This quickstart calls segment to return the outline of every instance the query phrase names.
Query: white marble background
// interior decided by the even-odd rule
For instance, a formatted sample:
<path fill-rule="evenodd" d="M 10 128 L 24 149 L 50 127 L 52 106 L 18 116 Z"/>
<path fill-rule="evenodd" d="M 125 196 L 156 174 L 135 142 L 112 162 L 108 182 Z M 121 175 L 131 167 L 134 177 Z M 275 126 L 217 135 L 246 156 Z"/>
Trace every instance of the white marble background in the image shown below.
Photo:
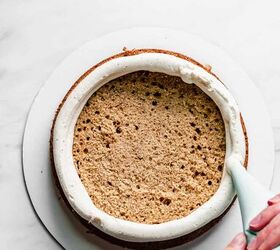
<path fill-rule="evenodd" d="M 65 56 L 85 42 L 117 29 L 139 26 L 156 26 L 180 29 L 193 33 L 219 46 L 229 53 L 244 69 L 262 92 L 271 118 L 274 133 L 276 157 L 274 178 L 272 184 L 272 190 L 280 192 L 280 125 L 280 43 L 280 1 L 276 0 L 265 1 L 247 0 L 224 1 L 178 0 L 141 0 L 89 0 L 85 1 L 63 0 L 0 0 L 0 198 L 0 249 L 23 250 L 32 249 L 45 250 L 61 248 L 49 235 L 34 214 L 26 192 L 22 173 L 21 156 L 21 148 L 24 126 L 28 111 L 34 97 L 51 72 Z M 248 92 L 248 101 L 252 98 Z"/>

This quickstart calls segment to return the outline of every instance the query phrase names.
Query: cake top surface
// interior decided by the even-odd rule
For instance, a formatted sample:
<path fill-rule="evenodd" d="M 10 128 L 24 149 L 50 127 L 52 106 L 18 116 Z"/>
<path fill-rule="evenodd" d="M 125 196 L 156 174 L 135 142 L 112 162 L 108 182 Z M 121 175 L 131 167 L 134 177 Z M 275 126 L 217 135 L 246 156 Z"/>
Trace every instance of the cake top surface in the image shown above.
<path fill-rule="evenodd" d="M 212 99 L 194 84 L 187 84 L 179 77 L 147 71 L 137 71 L 123 76 L 113 80 L 103 86 L 92 95 L 82 110 L 75 126 L 73 146 L 73 155 L 74 163 L 81 180 L 94 204 L 98 208 L 115 217 L 135 222 L 150 224 L 157 224 L 184 217 L 191 213 L 211 198 L 218 188 L 222 177 L 226 147 L 224 122 L 218 108 Z"/>

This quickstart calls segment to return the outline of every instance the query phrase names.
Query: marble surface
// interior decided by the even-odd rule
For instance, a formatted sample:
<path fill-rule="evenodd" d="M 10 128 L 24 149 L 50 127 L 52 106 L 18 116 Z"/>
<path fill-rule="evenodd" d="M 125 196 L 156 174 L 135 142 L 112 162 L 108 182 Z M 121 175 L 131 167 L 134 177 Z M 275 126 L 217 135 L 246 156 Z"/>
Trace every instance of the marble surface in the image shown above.
<path fill-rule="evenodd" d="M 270 115 L 274 133 L 276 154 L 275 163 L 275 171 L 272 183 L 272 190 L 280 192 L 280 132 L 280 69 L 279 65 L 280 51 L 280 17 L 279 13 L 280 2 L 276 0 L 266 1 L 247 0 L 225 1 L 199 1 L 195 0 L 183 1 L 149 0 L 81 1 L 63 0 L 59 1 L 51 0 L 47 1 L 37 0 L 22 1 L 16 0 L 1 0 L 0 5 L 0 137 L 0 194 L 1 198 L 0 213 L 0 249 L 43 249 L 62 249 L 59 245 L 52 239 L 40 223 L 33 210 L 26 191 L 22 174 L 21 151 L 22 137 L 27 114 L 34 97 L 51 72 L 65 56 L 85 42 L 117 29 L 139 26 L 156 26 L 180 29 L 197 35 L 219 46 L 241 65 L 262 92 Z M 251 94 L 248 93 L 248 102 Z"/>

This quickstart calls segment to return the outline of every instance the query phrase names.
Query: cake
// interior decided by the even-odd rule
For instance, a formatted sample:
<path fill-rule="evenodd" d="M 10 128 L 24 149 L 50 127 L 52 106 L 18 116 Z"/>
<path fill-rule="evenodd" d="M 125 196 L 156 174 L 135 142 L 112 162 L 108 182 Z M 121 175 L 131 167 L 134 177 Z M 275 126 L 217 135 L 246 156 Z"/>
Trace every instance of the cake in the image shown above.
<path fill-rule="evenodd" d="M 190 58 L 177 53 L 160 50 L 140 50 L 126 51 L 104 60 L 90 69 L 76 81 L 59 106 L 53 124 L 50 143 L 54 174 L 63 199 L 73 212 L 90 231 L 116 244 L 132 248 L 165 248 L 189 241 L 199 236 L 217 223 L 230 207 L 234 199 L 235 195 L 231 180 L 225 168 L 227 158 L 234 153 L 246 167 L 248 154 L 246 130 L 235 101 L 218 77 L 211 72 L 211 68 L 204 66 Z"/>

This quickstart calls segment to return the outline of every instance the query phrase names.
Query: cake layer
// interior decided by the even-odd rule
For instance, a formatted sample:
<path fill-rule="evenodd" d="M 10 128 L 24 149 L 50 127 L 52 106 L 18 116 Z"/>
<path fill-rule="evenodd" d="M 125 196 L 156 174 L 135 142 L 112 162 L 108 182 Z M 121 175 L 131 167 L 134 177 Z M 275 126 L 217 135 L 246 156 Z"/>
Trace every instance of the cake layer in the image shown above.
<path fill-rule="evenodd" d="M 185 85 L 196 85 L 192 88 L 200 89 L 215 102 L 223 119 L 226 139 L 226 152 L 224 162 L 226 167 L 228 157 L 233 156 L 242 163 L 247 164 L 247 143 L 246 134 L 242 134 L 244 129 L 237 104 L 228 90 L 214 74 L 197 62 L 190 58 L 174 52 L 154 49 L 140 49 L 138 50 L 126 51 L 106 59 L 91 68 L 78 79 L 66 95 L 59 107 L 53 125 L 51 136 L 51 152 L 59 187 L 62 191 L 63 197 L 74 213 L 91 229 L 99 229 L 104 233 L 111 236 L 110 239 L 118 238 L 113 242 L 139 242 L 135 245 L 141 245 L 141 242 L 166 242 L 169 246 L 173 245 L 172 239 L 183 239 L 187 241 L 206 231 L 224 215 L 234 198 L 234 190 L 231 179 L 227 171 L 223 171 L 219 186 L 212 196 L 208 193 L 210 198 L 205 203 L 195 206 L 188 215 L 174 219 L 165 218 L 167 222 L 159 223 L 152 221 L 139 223 L 137 216 L 131 215 L 130 219 L 111 214 L 98 206 L 84 184 L 87 179 L 82 176 L 73 155 L 73 148 L 80 151 L 79 156 L 84 155 L 83 160 L 94 151 L 87 147 L 79 148 L 74 145 L 75 132 L 82 132 L 88 130 L 87 126 L 75 127 L 82 111 L 92 104 L 88 101 L 93 95 L 98 96 L 98 91 L 102 91 L 102 86 L 107 84 L 111 81 L 137 71 L 161 72 L 163 74 L 180 78 Z M 135 124 L 138 128 L 121 124 L 122 120 L 118 119 L 113 126 L 114 138 L 121 138 L 130 130 L 140 132 L 145 127 Z M 154 98 L 149 104 L 153 110 L 152 114 L 161 107 L 160 98 L 164 99 L 164 95 L 158 91 L 149 93 L 149 97 Z M 204 189 L 215 188 L 214 179 L 205 173 L 194 171 L 194 178 L 208 178 Z M 160 206 L 167 208 L 171 207 L 175 203 L 169 197 L 160 196 L 158 201 Z M 202 145 L 193 145 L 193 155 L 208 148 L 197 136 L 197 141 Z M 194 129 L 196 134 L 202 133 L 202 127 L 195 127 L 201 124 L 193 123 L 189 127 Z M 117 139 L 114 143 L 110 142 L 106 143 L 104 150 L 111 150 Z M 112 186 L 107 182 L 109 178 L 104 178 L 106 182 L 103 187 L 108 185 L 114 189 L 116 185 L 111 181 Z M 169 134 L 179 136 L 180 131 L 174 129 Z M 90 125 L 92 119 L 88 118 L 81 123 Z M 148 123 L 150 129 L 156 125 L 153 121 Z M 164 108 L 165 112 L 169 111 L 170 107 L 167 104 Z M 218 164 L 215 174 L 218 174 L 221 168 Z M 98 125 L 97 130 L 102 132 L 103 126 Z M 181 140 L 171 140 L 174 145 Z M 136 186 L 136 192 L 144 186 Z M 148 171 L 144 171 L 147 177 L 151 176 Z M 184 168 L 188 169 L 188 165 L 181 164 Z M 161 88 L 159 84 L 150 85 Z M 110 116 L 106 118 L 106 113 L 105 120 L 109 122 Z M 90 136 L 86 136 L 86 140 L 91 140 Z M 201 162 L 207 159 L 202 156 Z M 97 115 L 103 114 L 98 110 Z M 169 121 L 168 126 L 174 124 Z M 152 157 L 152 162 L 157 159 Z M 128 101 L 124 97 L 123 102 Z M 157 150 L 153 149 L 149 154 Z M 206 112 L 206 116 L 211 114 Z M 160 141 L 162 137 L 158 136 Z M 177 193 L 181 193 L 180 189 Z M 106 200 L 110 203 L 110 199 Z"/>

